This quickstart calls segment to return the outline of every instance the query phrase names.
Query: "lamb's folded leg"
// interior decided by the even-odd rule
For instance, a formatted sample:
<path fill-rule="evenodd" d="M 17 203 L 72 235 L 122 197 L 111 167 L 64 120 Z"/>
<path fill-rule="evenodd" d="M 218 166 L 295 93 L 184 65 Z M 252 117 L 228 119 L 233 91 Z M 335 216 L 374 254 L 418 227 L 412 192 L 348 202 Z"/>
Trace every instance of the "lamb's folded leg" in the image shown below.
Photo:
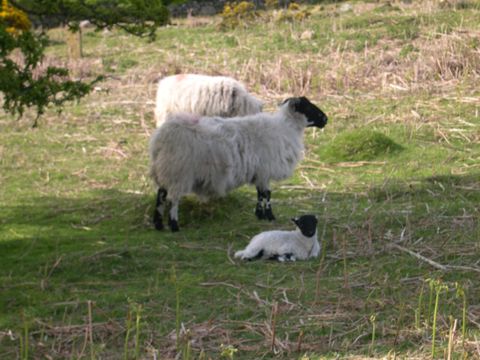
<path fill-rule="evenodd" d="M 156 204 L 153 217 L 153 222 L 156 229 L 157 230 L 163 230 L 164 226 L 163 225 L 163 215 L 166 197 L 167 196 L 167 192 L 164 188 L 159 188 L 157 193 Z"/>

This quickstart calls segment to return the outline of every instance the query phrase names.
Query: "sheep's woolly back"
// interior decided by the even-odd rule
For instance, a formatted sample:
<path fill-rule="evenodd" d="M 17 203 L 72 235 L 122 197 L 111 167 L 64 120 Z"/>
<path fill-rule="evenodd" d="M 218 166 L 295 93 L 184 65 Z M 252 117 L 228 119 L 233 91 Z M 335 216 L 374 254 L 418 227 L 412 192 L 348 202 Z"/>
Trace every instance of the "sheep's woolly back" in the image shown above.
<path fill-rule="evenodd" d="M 263 113 L 242 117 L 227 119 L 216 117 L 207 117 L 199 118 L 189 114 L 174 114 L 159 128 L 153 134 L 150 142 L 151 174 L 158 187 L 167 189 L 170 199 L 177 199 L 188 193 L 194 193 L 202 197 L 223 196 L 229 191 L 244 184 L 254 184 L 261 188 L 266 188 L 271 180 L 281 180 L 291 176 L 297 163 L 301 160 L 303 149 L 303 134 L 306 120 L 304 116 L 289 111 L 287 106 L 283 106 L 274 114 Z"/>
<path fill-rule="evenodd" d="M 292 231 L 279 231 L 279 230 L 263 232 L 255 236 L 244 250 L 235 252 L 235 257 L 243 259 L 252 259 L 256 258 L 267 259 L 290 255 L 293 259 L 304 260 L 313 257 L 318 257 L 320 250 L 316 231 L 313 237 L 305 237 L 299 229 Z"/>
<path fill-rule="evenodd" d="M 155 113 L 157 128 L 167 119 L 168 114 L 179 112 L 186 112 L 202 116 L 213 116 L 230 117 L 254 114 L 262 111 L 263 103 L 253 96 L 249 94 L 243 85 L 233 78 L 221 76 L 210 76 L 194 74 L 181 74 L 164 78 L 159 82 L 157 92 Z"/>

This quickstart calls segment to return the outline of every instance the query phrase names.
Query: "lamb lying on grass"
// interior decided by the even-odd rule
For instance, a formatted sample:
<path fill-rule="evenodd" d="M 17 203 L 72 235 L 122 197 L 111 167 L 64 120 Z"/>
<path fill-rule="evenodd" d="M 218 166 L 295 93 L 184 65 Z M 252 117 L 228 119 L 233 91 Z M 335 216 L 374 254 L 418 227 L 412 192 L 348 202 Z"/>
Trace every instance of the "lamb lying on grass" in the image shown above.
<path fill-rule="evenodd" d="M 297 229 L 293 231 L 271 231 L 263 232 L 255 236 L 244 250 L 237 251 L 234 256 L 243 260 L 265 259 L 276 260 L 283 262 L 288 261 L 305 260 L 312 257 L 317 257 L 320 252 L 320 246 L 317 237 L 317 227 L 318 219 L 313 215 L 305 215 L 291 219 L 296 224 Z"/>
<path fill-rule="evenodd" d="M 244 116 L 261 112 L 263 107 L 263 102 L 248 93 L 244 86 L 239 82 L 233 78 L 222 76 L 210 76 L 194 74 L 181 74 L 166 77 L 159 81 L 157 92 L 155 114 L 157 128 L 162 125 L 171 113 L 185 112 L 201 116 L 216 116 L 227 117 Z"/>
<path fill-rule="evenodd" d="M 306 127 L 316 127 L 323 128 L 327 122 L 327 116 L 305 97 L 286 99 L 276 113 L 260 113 L 252 115 L 227 119 L 219 117 L 199 117 L 189 114 L 174 114 L 159 128 L 153 134 L 150 141 L 151 175 L 158 187 L 156 207 L 153 220 L 157 230 L 163 229 L 163 213 L 166 200 L 171 204 L 168 221 L 171 231 L 178 231 L 178 208 L 180 199 L 186 194 L 193 193 L 205 199 L 224 195 L 233 189 L 245 184 L 254 184 L 257 189 L 257 204 L 255 212 L 256 216 L 261 219 L 273 220 L 274 216 L 270 204 L 270 181 L 286 179 L 291 176 L 302 156 L 303 148 L 303 135 Z"/>

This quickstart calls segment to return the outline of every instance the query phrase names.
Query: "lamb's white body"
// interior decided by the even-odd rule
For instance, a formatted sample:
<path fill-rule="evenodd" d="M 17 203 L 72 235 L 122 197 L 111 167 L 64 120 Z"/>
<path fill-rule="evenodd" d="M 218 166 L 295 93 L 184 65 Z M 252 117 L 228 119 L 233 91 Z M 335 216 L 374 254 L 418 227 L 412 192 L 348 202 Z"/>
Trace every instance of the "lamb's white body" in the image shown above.
<path fill-rule="evenodd" d="M 193 74 L 180 74 L 166 77 L 159 81 L 157 92 L 155 114 L 157 128 L 163 124 L 171 113 L 185 112 L 201 116 L 214 116 L 229 117 L 242 116 L 261 112 L 263 107 L 263 102 L 248 93 L 244 86 L 239 82 L 233 78 L 222 76 L 212 76 Z"/>
<path fill-rule="evenodd" d="M 281 231 L 279 230 L 263 232 L 253 237 L 248 245 L 245 249 L 235 253 L 235 257 L 245 260 L 258 258 L 265 259 L 270 259 L 274 258 L 280 261 L 291 260 L 289 261 L 301 260 L 305 260 L 312 257 L 317 257 L 320 252 L 320 246 L 317 237 L 317 232 L 311 237 L 307 237 L 298 229 L 291 231 Z"/>

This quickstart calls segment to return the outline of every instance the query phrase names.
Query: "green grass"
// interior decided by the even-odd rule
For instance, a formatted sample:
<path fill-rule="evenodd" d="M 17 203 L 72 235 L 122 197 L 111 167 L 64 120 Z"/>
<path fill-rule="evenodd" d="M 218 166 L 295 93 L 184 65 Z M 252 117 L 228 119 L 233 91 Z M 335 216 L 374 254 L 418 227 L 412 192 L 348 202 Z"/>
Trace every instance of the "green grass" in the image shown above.
<path fill-rule="evenodd" d="M 341 161 L 365 161 L 374 160 L 387 156 L 394 155 L 404 149 L 388 137 L 381 133 L 365 128 L 363 129 L 342 133 L 321 149 L 319 156 L 326 161 L 338 162 Z"/>
<path fill-rule="evenodd" d="M 58 114 L 52 110 L 41 119 L 39 128 L 32 130 L 30 113 L 20 120 L 0 116 L 0 358 L 154 358 L 187 358 L 214 358 L 255 359 L 277 359 L 394 358 L 428 358 L 433 349 L 439 359 L 448 348 L 451 319 L 457 319 L 453 359 L 478 357 L 480 283 L 479 278 L 480 129 L 478 45 L 475 41 L 480 8 L 471 0 L 467 6 L 427 8 L 417 3 L 388 5 L 353 1 L 354 10 L 342 14 L 335 3 L 311 6 L 312 17 L 300 23 L 271 23 L 266 16 L 248 28 L 219 32 L 214 23 L 193 28 L 181 24 L 160 29 L 157 40 L 151 43 L 116 32 L 84 32 L 84 58 L 71 67 L 86 74 L 105 72 L 110 75 L 98 91 Z M 151 220 L 156 192 L 148 176 L 148 137 L 154 127 L 153 108 L 156 78 L 176 72 L 220 73 L 238 78 L 265 101 L 269 111 L 286 96 L 305 94 L 324 110 L 330 119 L 324 131 L 306 130 L 306 155 L 292 178 L 272 185 L 275 223 L 260 222 L 254 218 L 255 189 L 244 186 L 224 198 L 202 203 L 190 195 L 180 203 L 180 233 L 154 231 Z M 292 229 L 291 217 L 309 212 L 319 215 L 319 235 L 325 247 L 319 259 L 286 264 L 232 261 L 233 252 L 245 246 L 253 235 L 269 229 Z M 444 286 L 436 307 L 435 343 L 432 347 L 435 294 L 429 299 L 429 278 Z M 55 30 L 50 56 L 67 58 L 61 30 Z M 310 40 L 299 39 L 305 29 L 316 32 Z"/>

